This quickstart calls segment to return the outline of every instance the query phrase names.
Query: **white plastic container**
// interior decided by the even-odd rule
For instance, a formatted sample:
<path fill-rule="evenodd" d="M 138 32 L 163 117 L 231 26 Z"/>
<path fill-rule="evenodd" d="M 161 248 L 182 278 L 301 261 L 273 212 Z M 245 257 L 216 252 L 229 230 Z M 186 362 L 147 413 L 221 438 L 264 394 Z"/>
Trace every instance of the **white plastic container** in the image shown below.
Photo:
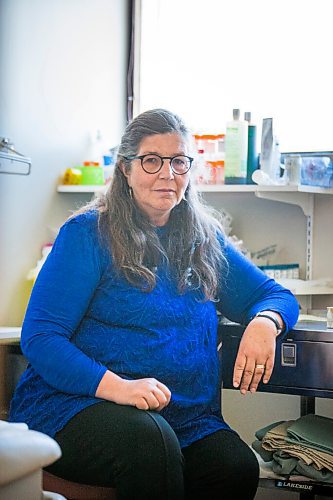
<path fill-rule="evenodd" d="M 268 175 L 270 181 L 269 184 L 278 184 L 285 183 L 283 178 L 281 180 L 281 155 L 279 147 L 279 142 L 277 138 L 273 133 L 273 118 L 264 118 L 262 126 L 261 148 L 260 163 L 260 169 L 267 177 Z"/>
<path fill-rule="evenodd" d="M 285 157 L 285 164 L 286 177 L 289 185 L 298 185 L 300 182 L 302 159 L 300 155 L 289 155 Z"/>
<path fill-rule="evenodd" d="M 333 329 L 333 307 L 327 307 L 327 328 L 332 329 Z"/>
<path fill-rule="evenodd" d="M 240 120 L 240 109 L 233 109 L 233 120 L 227 123 L 226 127 L 225 144 L 225 184 L 245 184 L 247 177 L 247 165 L 248 143 L 248 122 Z"/>
<path fill-rule="evenodd" d="M 197 184 L 205 184 L 209 183 L 210 177 L 210 170 L 206 160 L 205 153 L 204 149 L 199 149 L 197 153 L 196 163 L 195 174 L 195 180 Z"/>

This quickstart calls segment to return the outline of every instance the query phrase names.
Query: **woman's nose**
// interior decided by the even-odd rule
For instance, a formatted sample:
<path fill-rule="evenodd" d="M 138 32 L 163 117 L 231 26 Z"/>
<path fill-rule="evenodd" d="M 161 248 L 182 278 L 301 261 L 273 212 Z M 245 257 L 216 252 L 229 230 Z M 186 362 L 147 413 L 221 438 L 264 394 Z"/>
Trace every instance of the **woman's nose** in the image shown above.
<path fill-rule="evenodd" d="M 165 178 L 174 178 L 174 173 L 171 166 L 171 160 L 167 159 L 165 159 L 164 158 L 162 167 L 159 173 L 160 173 L 160 177 Z"/>

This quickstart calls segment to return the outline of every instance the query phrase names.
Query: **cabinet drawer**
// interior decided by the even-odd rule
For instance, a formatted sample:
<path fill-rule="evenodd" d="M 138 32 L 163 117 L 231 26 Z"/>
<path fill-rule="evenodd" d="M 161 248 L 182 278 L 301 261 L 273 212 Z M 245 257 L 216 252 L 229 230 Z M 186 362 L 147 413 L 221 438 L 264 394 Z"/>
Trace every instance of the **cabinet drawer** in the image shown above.
<path fill-rule="evenodd" d="M 273 392 L 333 398 L 333 333 L 328 332 L 324 329 L 320 331 L 295 329 L 288 333 L 284 339 L 278 339 L 276 349 L 275 364 L 272 376 L 268 384 L 260 384 L 258 390 L 268 392 Z M 219 330 L 219 336 L 222 341 L 221 353 L 223 388 L 232 388 L 232 376 L 239 343 L 245 327 L 238 325 L 220 325 Z"/>

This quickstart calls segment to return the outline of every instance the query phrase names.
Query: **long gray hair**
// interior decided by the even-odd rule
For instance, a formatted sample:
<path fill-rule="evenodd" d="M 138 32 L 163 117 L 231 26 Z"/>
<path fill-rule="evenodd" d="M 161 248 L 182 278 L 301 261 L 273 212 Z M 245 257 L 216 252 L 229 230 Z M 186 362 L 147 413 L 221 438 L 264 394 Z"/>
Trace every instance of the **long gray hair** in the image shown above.
<path fill-rule="evenodd" d="M 190 180 L 183 200 L 172 209 L 167 226 L 165 241 L 161 242 L 154 227 L 144 212 L 139 209 L 131 195 L 126 177 L 120 167 L 124 168 L 127 172 L 132 168 L 131 161 L 124 158 L 136 155 L 141 142 L 145 137 L 160 134 L 178 133 L 189 145 L 192 139 L 190 132 L 178 116 L 164 109 L 153 109 L 138 115 L 126 128 L 121 140 L 113 179 L 111 185 L 105 195 L 92 203 L 99 211 L 99 225 L 101 234 L 107 237 L 114 264 L 130 283 L 146 291 L 150 291 L 156 286 L 156 269 L 163 262 L 167 262 L 178 282 L 179 293 L 184 293 L 188 287 L 201 289 L 206 300 L 214 300 L 219 284 L 219 277 L 225 262 L 220 244 L 217 239 L 217 232 L 223 230 L 214 212 L 203 204 Z M 87 208 L 92 208 L 91 203 Z"/>

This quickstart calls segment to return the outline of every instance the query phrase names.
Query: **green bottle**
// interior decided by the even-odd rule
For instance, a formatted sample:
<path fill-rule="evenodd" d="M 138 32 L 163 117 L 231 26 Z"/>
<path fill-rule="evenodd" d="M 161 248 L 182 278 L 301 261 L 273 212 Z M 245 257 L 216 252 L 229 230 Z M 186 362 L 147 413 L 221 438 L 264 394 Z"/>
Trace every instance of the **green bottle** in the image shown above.
<path fill-rule="evenodd" d="M 246 121 L 240 120 L 240 109 L 233 109 L 233 120 L 228 122 L 226 126 L 225 145 L 225 184 L 246 184 L 247 178 L 247 159 L 248 137 L 248 124 Z"/>

